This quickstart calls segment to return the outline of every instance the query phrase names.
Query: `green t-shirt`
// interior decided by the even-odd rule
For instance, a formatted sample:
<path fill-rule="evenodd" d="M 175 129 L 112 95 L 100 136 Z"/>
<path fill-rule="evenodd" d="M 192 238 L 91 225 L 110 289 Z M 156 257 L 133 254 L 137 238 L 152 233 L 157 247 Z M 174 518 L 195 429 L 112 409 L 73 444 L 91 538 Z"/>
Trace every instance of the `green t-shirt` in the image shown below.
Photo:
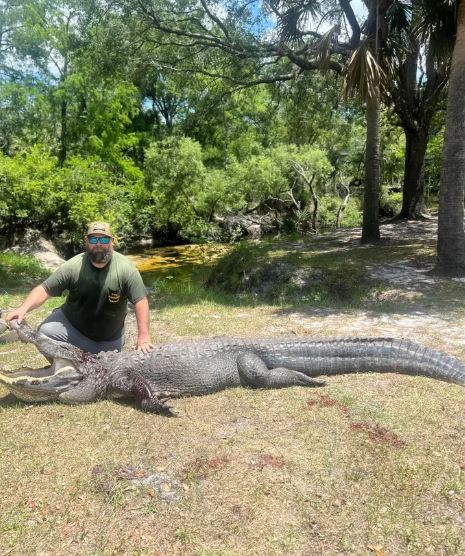
<path fill-rule="evenodd" d="M 60 296 L 65 290 L 69 291 L 67 299 L 62 308 L 65 315 L 74 327 L 87 337 L 95 341 L 113 341 L 121 336 L 127 311 L 127 300 L 134 303 L 146 296 L 147 292 L 139 272 L 131 262 L 121 254 L 114 252 L 110 261 L 104 268 L 94 267 L 86 253 L 79 254 L 67 261 L 48 278 L 44 281 L 42 285 L 50 296 Z"/>

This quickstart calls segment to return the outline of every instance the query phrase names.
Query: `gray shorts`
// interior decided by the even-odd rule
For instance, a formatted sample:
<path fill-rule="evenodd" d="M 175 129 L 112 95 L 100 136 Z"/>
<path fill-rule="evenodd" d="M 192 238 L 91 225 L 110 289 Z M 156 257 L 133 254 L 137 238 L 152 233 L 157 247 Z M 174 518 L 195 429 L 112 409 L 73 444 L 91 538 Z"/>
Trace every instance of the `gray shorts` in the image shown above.
<path fill-rule="evenodd" d="M 116 340 L 110 341 L 95 341 L 85 336 L 74 327 L 65 316 L 61 308 L 58 308 L 40 324 L 38 330 L 47 336 L 58 341 L 65 342 L 72 344 L 86 352 L 95 354 L 104 351 L 121 351 L 124 341 L 124 331 L 122 331 L 122 336 Z"/>

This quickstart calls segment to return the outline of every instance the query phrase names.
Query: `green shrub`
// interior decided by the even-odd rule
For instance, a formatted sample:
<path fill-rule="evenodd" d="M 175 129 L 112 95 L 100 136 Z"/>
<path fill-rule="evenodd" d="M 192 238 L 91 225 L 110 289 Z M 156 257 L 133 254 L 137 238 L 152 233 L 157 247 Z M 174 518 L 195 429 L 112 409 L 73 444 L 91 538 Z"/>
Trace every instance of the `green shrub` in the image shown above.
<path fill-rule="evenodd" d="M 341 198 L 337 197 L 320 197 L 319 218 L 319 224 L 322 229 L 333 229 L 336 225 L 337 213 L 342 202 Z M 352 197 L 349 200 L 342 217 L 341 224 L 341 228 L 351 228 L 361 226 L 362 222 L 362 213 L 359 199 Z"/>
<path fill-rule="evenodd" d="M 402 192 L 390 192 L 388 188 L 383 187 L 381 191 L 380 197 L 380 201 L 379 205 L 380 213 L 385 216 L 393 216 L 397 215 L 400 211 L 402 206 Z"/>
<path fill-rule="evenodd" d="M 37 260 L 30 256 L 11 253 L 0 253 L 0 282 L 4 288 L 11 288 L 20 287 L 24 285 L 31 285 L 47 277 L 49 273 Z"/>
<path fill-rule="evenodd" d="M 76 246 L 81 243 L 86 223 L 92 220 L 102 219 L 110 221 L 117 233 L 121 230 L 128 234 L 137 220 L 134 216 L 142 202 L 142 173 L 130 163 L 126 174 L 119 168 L 113 167 L 96 156 L 81 157 L 77 156 L 68 157 L 63 167 L 59 166 L 57 160 L 44 145 L 37 145 L 12 157 L 0 154 L 0 231 L 7 239 L 18 231 L 28 228 L 35 228 L 60 238 L 65 245 Z"/>

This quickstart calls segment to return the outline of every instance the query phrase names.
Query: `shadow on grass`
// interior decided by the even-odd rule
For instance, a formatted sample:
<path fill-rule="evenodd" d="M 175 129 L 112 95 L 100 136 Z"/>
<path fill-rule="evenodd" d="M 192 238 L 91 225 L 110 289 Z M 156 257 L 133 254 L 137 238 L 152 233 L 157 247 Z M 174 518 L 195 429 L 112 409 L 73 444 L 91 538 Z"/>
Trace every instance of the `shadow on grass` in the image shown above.
<path fill-rule="evenodd" d="M 26 409 L 34 407 L 54 406 L 69 407 L 68 405 L 58 400 L 54 400 L 34 402 L 23 401 L 18 399 L 12 393 L 8 393 L 0 398 L 0 409 Z M 129 397 L 116 398 L 109 400 L 113 403 L 125 407 L 138 409 L 134 398 Z M 101 400 L 95 400 L 96 403 Z"/>
<path fill-rule="evenodd" d="M 32 402 L 28 402 L 20 400 L 11 394 L 9 393 L 4 396 L 0 398 L 0 409 L 12 409 L 10 408 L 24 409 L 32 406 Z M 51 404 L 55 404 L 56 402 L 51 401 L 49 402 L 33 402 L 33 406 L 40 404 L 40 405 Z"/>

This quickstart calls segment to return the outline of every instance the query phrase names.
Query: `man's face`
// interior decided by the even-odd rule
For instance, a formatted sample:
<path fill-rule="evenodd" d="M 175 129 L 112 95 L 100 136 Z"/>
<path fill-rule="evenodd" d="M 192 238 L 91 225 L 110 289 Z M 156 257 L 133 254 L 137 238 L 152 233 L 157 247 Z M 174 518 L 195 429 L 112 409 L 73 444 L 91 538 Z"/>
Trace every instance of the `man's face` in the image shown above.
<path fill-rule="evenodd" d="M 90 258 L 92 262 L 99 263 L 107 263 L 111 258 L 113 251 L 113 239 L 109 237 L 102 234 L 95 233 L 90 235 L 86 237 L 86 251 Z"/>

